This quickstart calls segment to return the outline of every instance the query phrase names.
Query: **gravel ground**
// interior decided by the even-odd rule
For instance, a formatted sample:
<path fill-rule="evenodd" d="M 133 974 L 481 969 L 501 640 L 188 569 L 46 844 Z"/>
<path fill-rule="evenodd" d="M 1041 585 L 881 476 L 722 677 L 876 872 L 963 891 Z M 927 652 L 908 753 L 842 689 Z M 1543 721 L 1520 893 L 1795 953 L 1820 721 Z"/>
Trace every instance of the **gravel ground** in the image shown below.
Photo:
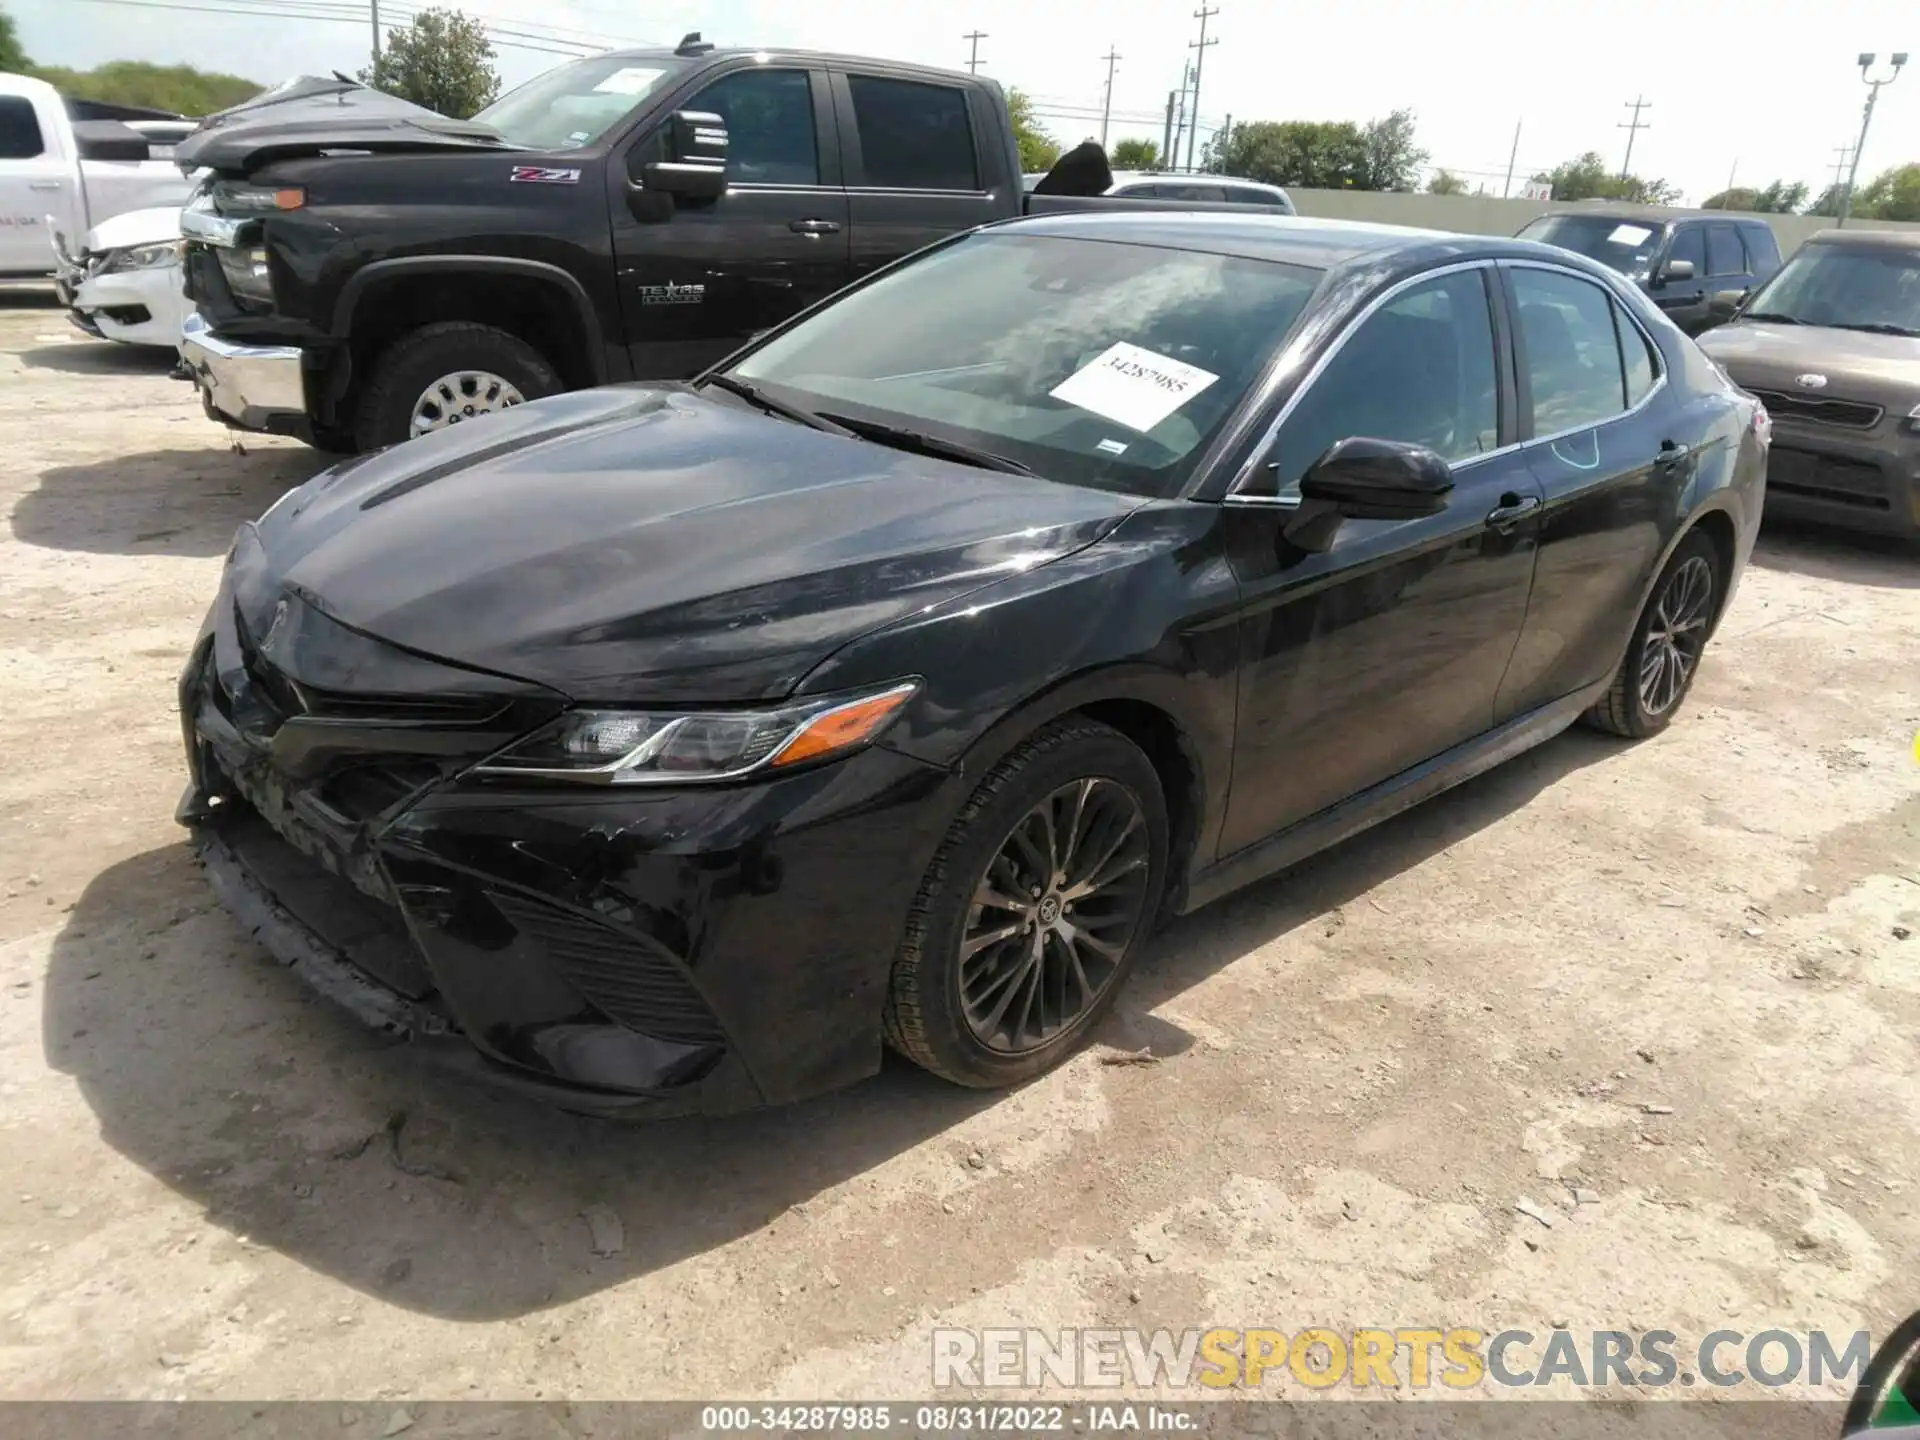
<path fill-rule="evenodd" d="M 174 683 L 234 527 L 321 464 L 300 446 L 267 440 L 236 454 L 163 362 L 75 337 L 48 294 L 0 291 L 0 714 L 0 1393 L 12 1397 L 908 1397 L 928 1392 L 934 1326 L 1602 1327 L 1883 1332 L 1920 1299 L 1916 1054 L 1920 932 L 1920 556 L 1804 533 L 1768 533 L 1679 722 L 1637 747 L 1576 732 L 1163 935 L 1096 1049 L 1015 1094 L 951 1090 L 898 1063 L 851 1093 L 743 1119 L 616 1128 L 452 1088 L 313 1000 L 212 903 L 171 815 L 183 783 Z M 1158 1064 L 1102 1063 L 1148 1045 Z"/>

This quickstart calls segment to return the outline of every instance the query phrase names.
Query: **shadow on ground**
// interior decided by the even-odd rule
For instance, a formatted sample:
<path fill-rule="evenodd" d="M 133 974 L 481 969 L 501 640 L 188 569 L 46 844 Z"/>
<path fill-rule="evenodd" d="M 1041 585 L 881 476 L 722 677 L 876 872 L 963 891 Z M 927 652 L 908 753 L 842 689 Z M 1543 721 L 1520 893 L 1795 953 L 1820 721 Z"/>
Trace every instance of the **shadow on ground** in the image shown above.
<path fill-rule="evenodd" d="M 61 309 L 62 305 L 50 281 L 44 282 L 0 282 L 0 311 L 10 310 Z"/>
<path fill-rule="evenodd" d="M 152 346 L 137 346 L 101 340 L 77 340 L 69 343 L 42 344 L 18 352 L 18 357 L 25 366 L 71 374 L 94 376 L 122 374 L 165 375 L 179 362 L 178 351 Z M 182 381 L 181 395 L 191 399 L 192 388 Z"/>
<path fill-rule="evenodd" d="M 1920 588 L 1920 543 L 1789 520 L 1766 519 L 1751 562 L 1762 568 L 1820 579 L 1887 588 Z"/>
<path fill-rule="evenodd" d="M 217 556 L 225 552 L 238 525 L 262 514 L 278 497 L 332 462 L 312 449 L 277 446 L 238 454 L 225 447 L 151 451 L 45 470 L 37 487 L 20 496 L 11 515 L 14 534 L 22 542 L 47 548 L 94 553 Z M 204 425 L 198 415 L 181 420 L 183 425 Z"/>
<path fill-rule="evenodd" d="M 184 842 L 118 863 L 90 883 L 52 947 L 43 1018 L 46 1054 L 78 1084 L 109 1144 L 201 1208 L 215 1225 L 364 1292 L 419 1312 L 468 1321 L 518 1316 L 617 1285 L 763 1229 L 793 1205 L 943 1133 L 1004 1097 L 950 1087 L 892 1058 L 874 1079 L 816 1102 L 736 1117 L 624 1126 L 572 1117 L 514 1099 L 473 1092 L 425 1069 L 417 1051 L 377 1040 L 306 992 L 213 905 Z M 1617 753 L 1617 744 L 1577 731 L 1197 916 L 1177 922 L 1157 940 L 1101 1038 L 1171 1056 L 1192 1039 L 1149 1013 L 1253 950 L 1504 817 L 1573 771 Z M 622 1253 L 595 1258 L 580 1211 L 608 1204 L 625 1223 Z M 397 1152 L 383 1128 L 397 1111 L 406 1114 Z"/>

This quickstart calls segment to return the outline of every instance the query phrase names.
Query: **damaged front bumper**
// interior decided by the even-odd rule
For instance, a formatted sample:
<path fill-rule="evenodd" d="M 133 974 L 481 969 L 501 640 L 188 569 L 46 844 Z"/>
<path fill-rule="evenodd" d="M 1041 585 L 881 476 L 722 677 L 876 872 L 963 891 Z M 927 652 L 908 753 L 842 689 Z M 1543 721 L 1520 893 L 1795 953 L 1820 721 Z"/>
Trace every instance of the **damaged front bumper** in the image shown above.
<path fill-rule="evenodd" d="M 318 653 L 317 637 L 381 650 L 378 665 L 448 670 L 346 632 L 295 619 L 292 640 L 270 659 L 250 642 L 225 589 L 180 686 L 191 782 L 181 807 L 219 899 L 293 972 L 358 1018 L 481 1080 L 586 1113 L 635 1116 L 727 1112 L 801 1098 L 846 1084 L 878 1069 L 882 999 L 908 906 L 947 812 L 948 773 L 878 747 L 837 764 L 756 785 L 575 791 L 483 784 L 464 775 L 472 762 L 565 701 L 533 686 L 496 692 L 495 714 L 434 722 L 423 715 L 461 713 L 448 693 L 344 697 L 317 687 L 340 655 L 297 675 L 276 668 L 276 659 Z M 344 667 L 363 671 L 376 661 L 354 656 Z"/>

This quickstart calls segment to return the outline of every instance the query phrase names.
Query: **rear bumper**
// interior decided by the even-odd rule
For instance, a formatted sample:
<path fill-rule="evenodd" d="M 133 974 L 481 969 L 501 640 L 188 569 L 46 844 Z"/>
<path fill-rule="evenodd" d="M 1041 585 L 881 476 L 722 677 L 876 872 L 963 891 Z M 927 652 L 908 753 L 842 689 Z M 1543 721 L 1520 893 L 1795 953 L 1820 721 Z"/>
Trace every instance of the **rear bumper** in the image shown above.
<path fill-rule="evenodd" d="M 220 338 L 197 312 L 183 319 L 180 347 L 183 358 L 192 371 L 208 412 L 241 429 L 298 435 L 308 423 L 304 355 L 300 347 L 244 344 Z"/>
<path fill-rule="evenodd" d="M 952 805 L 948 773 L 883 749 L 765 784 L 647 793 L 498 791 L 443 782 L 364 822 L 340 823 L 327 788 L 264 773 L 263 748 L 221 711 L 203 644 L 180 687 L 192 782 L 181 806 L 218 897 L 269 950 L 309 985 L 372 1027 L 423 1046 L 436 1060 L 477 1080 L 587 1113 L 643 1117 L 727 1112 L 800 1099 L 856 1081 L 879 1068 L 883 998 L 911 898 Z"/>

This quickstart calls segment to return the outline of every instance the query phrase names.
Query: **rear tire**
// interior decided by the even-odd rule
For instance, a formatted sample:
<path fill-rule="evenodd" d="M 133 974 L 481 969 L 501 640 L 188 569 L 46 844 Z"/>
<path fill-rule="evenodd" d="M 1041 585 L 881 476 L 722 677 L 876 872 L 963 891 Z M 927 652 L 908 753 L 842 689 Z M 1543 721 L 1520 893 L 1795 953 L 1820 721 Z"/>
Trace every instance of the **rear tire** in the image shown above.
<path fill-rule="evenodd" d="M 448 376 L 471 375 L 487 377 L 488 382 L 477 386 L 471 408 L 481 412 L 558 393 L 565 387 L 557 373 L 541 353 L 514 335 L 494 327 L 467 322 L 441 322 L 422 327 L 393 342 L 375 361 L 371 380 L 359 400 L 354 427 L 354 440 L 363 452 L 398 443 L 421 433 L 415 417 L 430 387 Z M 467 417 L 456 413 L 447 417 L 455 423 Z"/>
<path fill-rule="evenodd" d="M 951 825 L 913 903 L 893 969 L 883 1019 L 888 1044 L 915 1063 L 953 1083 L 982 1089 L 1016 1084 L 1051 1069 L 1074 1051 L 1109 1010 L 1151 931 L 1165 887 L 1169 825 L 1158 775 L 1143 753 L 1120 733 L 1092 721 L 1069 718 L 1026 740 L 988 772 Z"/>
<path fill-rule="evenodd" d="M 1592 728 L 1634 739 L 1646 738 L 1667 729 L 1689 692 L 1718 613 L 1724 582 L 1719 553 L 1709 537 L 1696 530 L 1680 542 L 1652 590 L 1621 664 L 1606 695 L 1581 718 Z"/>

